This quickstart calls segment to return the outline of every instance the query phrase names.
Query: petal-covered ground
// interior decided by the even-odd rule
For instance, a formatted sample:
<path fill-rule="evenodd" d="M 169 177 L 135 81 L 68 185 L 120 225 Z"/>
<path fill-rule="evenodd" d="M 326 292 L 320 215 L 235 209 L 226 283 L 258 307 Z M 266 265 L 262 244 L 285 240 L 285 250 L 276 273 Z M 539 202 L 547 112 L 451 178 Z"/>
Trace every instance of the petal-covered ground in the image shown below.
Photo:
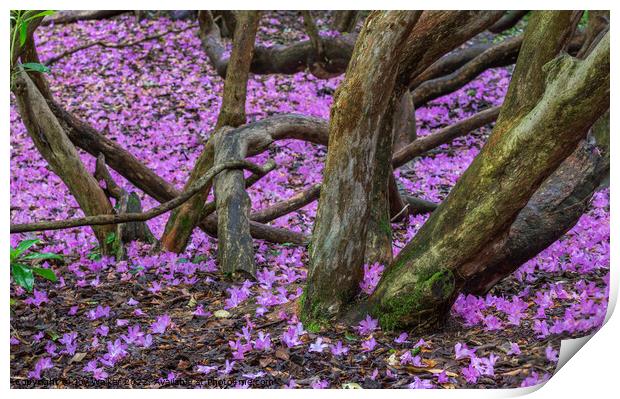
<path fill-rule="evenodd" d="M 596 193 L 588 212 L 570 232 L 493 289 L 487 297 L 459 296 L 447 327 L 438 333 L 421 336 L 400 332 L 382 332 L 371 317 L 354 326 L 337 325 L 330 328 L 301 325 L 294 312 L 306 278 L 307 249 L 256 241 L 256 259 L 260 270 L 257 281 L 232 284 L 222 279 L 216 263 L 216 240 L 197 230 L 185 254 L 155 253 L 146 245 L 132 243 L 123 262 L 100 257 L 89 228 L 40 233 L 38 250 L 63 254 L 66 260 L 41 263 L 62 277 L 56 285 L 38 279 L 32 295 L 12 283 L 11 344 L 11 385 L 18 388 L 46 383 L 59 387 L 84 386 L 149 387 L 184 385 L 211 387 L 307 387 L 322 388 L 357 387 L 512 387 L 533 385 L 549 378 L 554 372 L 561 339 L 593 333 L 604 321 L 608 297 L 609 267 L 609 189 Z M 194 21 L 159 18 L 137 22 L 133 16 L 125 15 L 113 19 L 39 28 L 37 43 L 43 61 L 81 44 L 99 40 L 121 43 L 174 29 L 163 37 L 119 49 L 93 46 L 55 62 L 48 77 L 58 101 L 131 152 L 164 178 L 181 189 L 217 118 L 223 85 L 201 47 Z M 34 148 L 14 106 L 11 110 L 11 222 L 17 223 L 82 216 L 75 200 Z M 247 111 L 249 121 L 280 113 L 297 113 L 328 118 L 334 90 L 342 78 L 319 80 L 309 74 L 250 76 Z M 441 201 L 481 148 L 491 129 L 487 126 L 412 161 L 397 171 L 399 183 L 408 193 L 437 202 Z M 321 180 L 325 148 L 293 140 L 280 143 L 255 159 L 260 163 L 271 157 L 279 166 L 250 189 L 254 209 L 261 209 Z M 510 69 L 489 70 L 467 86 L 416 111 L 419 135 L 425 135 L 502 101 L 510 80 Z M 292 13 L 264 13 L 258 39 L 263 46 L 303 39 L 302 20 Z M 317 203 L 271 223 L 310 234 Z M 417 216 L 395 225 L 395 253 L 414 236 L 427 217 Z M 384 266 L 366 265 L 362 292 L 372 293 Z M 155 235 L 160 237 L 167 214 L 147 222 Z M 158 204 L 138 191 L 146 209 Z M 129 191 L 136 190 L 114 172 L 116 181 Z M 12 246 L 34 234 L 12 235 Z M 94 171 L 94 159 L 83 153 L 83 161 Z M 328 20 L 317 20 L 326 36 Z"/>

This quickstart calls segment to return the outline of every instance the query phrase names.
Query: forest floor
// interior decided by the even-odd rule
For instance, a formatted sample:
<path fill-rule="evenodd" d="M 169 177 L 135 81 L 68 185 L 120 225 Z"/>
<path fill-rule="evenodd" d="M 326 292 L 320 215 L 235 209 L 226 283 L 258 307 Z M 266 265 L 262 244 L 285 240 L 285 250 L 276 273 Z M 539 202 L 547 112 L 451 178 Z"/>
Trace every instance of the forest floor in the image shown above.
<path fill-rule="evenodd" d="M 155 253 L 147 244 L 130 244 L 125 261 L 100 257 L 89 228 L 40 233 L 37 251 L 63 254 L 65 260 L 42 263 L 61 276 L 59 283 L 37 280 L 33 294 L 11 284 L 11 387 L 201 387 L 396 388 L 504 388 L 533 385 L 549 379 L 555 370 L 560 340 L 590 334 L 602 324 L 607 309 L 609 274 L 609 189 L 596 193 L 589 210 L 567 235 L 533 259 L 483 297 L 459 296 L 446 327 L 434 334 L 382 331 L 370 317 L 356 326 L 303 326 L 294 314 L 306 275 L 307 248 L 256 242 L 256 258 L 260 273 L 256 282 L 228 282 L 223 279 L 216 265 L 216 240 L 197 231 L 185 254 Z M 118 49 L 93 46 L 53 63 L 49 77 L 54 94 L 67 108 L 128 149 L 160 175 L 181 189 L 217 117 L 223 82 L 212 69 L 198 39 L 194 21 L 157 18 L 138 22 L 129 14 L 112 19 L 40 28 L 37 39 L 42 61 L 80 44 L 100 40 L 120 43 L 175 29 L 161 38 Z M 49 170 L 29 139 L 14 106 L 11 110 L 11 222 L 17 223 L 74 217 L 82 214 L 60 179 Z M 328 118 L 333 93 L 342 77 L 321 81 L 306 73 L 250 77 L 247 111 L 250 120 L 291 112 Z M 491 128 L 486 126 L 418 158 L 396 171 L 401 187 L 413 195 L 439 203 L 481 148 Z M 319 181 L 326 148 L 292 140 L 278 144 L 254 160 L 274 159 L 279 167 L 249 189 L 254 209 L 265 207 Z M 510 77 L 510 68 L 489 70 L 465 87 L 416 111 L 420 137 L 503 101 Z M 269 12 L 262 17 L 258 41 L 266 46 L 304 38 L 301 19 L 293 13 Z M 317 203 L 271 223 L 310 234 Z M 395 254 L 414 235 L 428 216 L 419 215 L 393 225 Z M 367 294 L 375 287 L 383 266 L 367 265 L 362 289 Z M 161 235 L 167 214 L 148 222 L 155 236 Z M 157 203 L 138 191 L 146 210 Z M 35 234 L 12 235 L 11 246 Z M 114 172 L 117 182 L 130 191 L 135 189 Z M 94 170 L 94 159 L 82 153 L 89 170 Z M 326 21 L 317 20 L 326 35 Z"/>

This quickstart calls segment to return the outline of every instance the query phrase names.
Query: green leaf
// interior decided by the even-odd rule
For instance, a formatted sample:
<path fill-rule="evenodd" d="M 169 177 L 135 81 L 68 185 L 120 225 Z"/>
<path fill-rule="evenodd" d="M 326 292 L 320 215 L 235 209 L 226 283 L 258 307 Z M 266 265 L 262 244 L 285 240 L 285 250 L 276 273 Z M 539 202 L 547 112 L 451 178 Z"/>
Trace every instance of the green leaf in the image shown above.
<path fill-rule="evenodd" d="M 34 71 L 43 73 L 47 73 L 51 70 L 46 66 L 42 64 L 38 63 L 25 63 L 21 65 L 25 70 L 30 71 Z"/>
<path fill-rule="evenodd" d="M 23 21 L 20 25 L 19 29 L 20 37 L 19 35 L 20 42 L 20 46 L 23 46 L 25 43 L 27 36 L 27 27 L 28 25 L 26 21 Z"/>
<path fill-rule="evenodd" d="M 345 339 L 347 339 L 349 341 L 358 341 L 358 338 L 354 335 L 348 332 L 345 332 Z"/>
<path fill-rule="evenodd" d="M 113 232 L 112 232 L 108 234 L 105 241 L 106 241 L 106 244 L 113 244 L 116 239 L 116 234 Z"/>
<path fill-rule="evenodd" d="M 53 10 L 47 10 L 38 13 L 25 19 L 25 21 L 30 21 L 39 17 L 43 17 L 55 14 L 55 11 Z"/>
<path fill-rule="evenodd" d="M 13 278 L 16 284 L 24 288 L 30 292 L 33 290 L 34 278 L 32 270 L 26 266 L 18 263 L 11 264 Z"/>
<path fill-rule="evenodd" d="M 26 255 L 21 259 L 28 260 L 48 260 L 52 259 L 57 260 L 64 260 L 63 256 L 57 254 L 51 253 L 41 253 L 35 252 L 37 253 L 31 253 L 27 255 Z"/>
<path fill-rule="evenodd" d="M 27 239 L 29 240 L 24 240 L 20 242 L 16 248 L 17 257 L 23 253 L 31 247 L 36 244 L 40 242 L 40 240 L 38 239 Z"/>
<path fill-rule="evenodd" d="M 20 254 L 20 252 L 15 248 L 11 247 L 10 250 L 10 262 L 11 264 L 15 262 L 18 258 Z"/>
<path fill-rule="evenodd" d="M 34 273 L 52 282 L 56 282 L 58 280 L 53 270 L 49 269 L 35 267 L 32 270 Z"/>
<path fill-rule="evenodd" d="M 97 261 L 102 259 L 102 255 L 98 251 L 94 251 L 92 252 L 91 252 L 87 255 L 88 259 L 93 261 Z"/>

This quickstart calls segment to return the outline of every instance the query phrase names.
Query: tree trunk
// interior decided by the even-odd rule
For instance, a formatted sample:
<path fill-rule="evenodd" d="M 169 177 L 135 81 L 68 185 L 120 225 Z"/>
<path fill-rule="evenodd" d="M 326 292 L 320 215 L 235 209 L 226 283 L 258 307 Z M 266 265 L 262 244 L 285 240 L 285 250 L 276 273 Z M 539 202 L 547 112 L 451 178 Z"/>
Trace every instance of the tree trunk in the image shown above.
<path fill-rule="evenodd" d="M 21 71 L 15 78 L 13 92 L 15 96 L 22 120 L 35 145 L 52 169 L 61 179 L 75 198 L 83 212 L 88 216 L 114 213 L 112 206 L 107 197 L 95 179 L 86 169 L 82 163 L 76 150 L 48 105 L 44 97 L 25 71 Z M 99 243 L 102 253 L 107 254 L 109 250 L 107 240 L 109 234 L 114 232 L 114 226 L 100 226 L 92 228 Z"/>
<path fill-rule="evenodd" d="M 255 38 L 258 25 L 258 12 L 251 12 L 239 12 L 230 63 L 230 68 L 227 69 L 222 105 L 216 126 L 216 130 L 224 126 L 231 126 L 235 127 L 245 123 L 245 105 L 249 67 L 252 57 Z M 161 241 L 162 247 L 167 250 L 179 253 L 184 251 L 193 230 L 200 221 L 202 210 L 212 186 L 207 186 L 204 191 L 195 196 L 172 213 L 166 225 L 165 231 Z M 209 139 L 194 168 L 191 173 L 185 188 L 189 187 L 208 170 L 213 166 L 215 157 L 214 141 L 217 135 L 213 133 Z M 233 171 L 234 176 L 240 175 L 243 179 L 243 172 Z M 222 175 L 229 174 L 226 170 Z"/>
<path fill-rule="evenodd" d="M 369 252 L 384 246 L 389 237 L 380 231 L 390 229 L 389 210 L 386 200 L 392 147 L 392 130 L 394 110 L 410 81 L 442 56 L 493 23 L 500 14 L 479 12 L 373 12 L 366 20 L 356 44 L 345 78 L 336 93 L 331 111 L 329 146 L 324 173 L 324 179 L 312 238 L 308 279 L 301 310 L 302 318 L 306 320 L 326 319 L 340 312 L 358 293 L 368 243 L 374 247 Z M 372 208 L 378 198 L 384 199 L 380 207 Z"/>
<path fill-rule="evenodd" d="M 406 91 L 402 96 L 396 108 L 394 116 L 393 133 L 393 152 L 396 152 L 412 142 L 417 138 L 416 129 L 416 124 L 415 109 L 411 92 Z"/>
<path fill-rule="evenodd" d="M 351 32 L 355 27 L 357 21 L 358 11 L 356 10 L 342 10 L 338 11 L 335 11 L 334 15 L 333 28 L 341 32 Z"/>
<path fill-rule="evenodd" d="M 362 276 L 368 219 L 371 214 L 371 203 L 376 195 L 375 165 L 380 159 L 389 164 L 392 141 L 392 117 L 394 105 L 391 100 L 402 55 L 402 46 L 420 16 L 420 12 L 372 12 L 368 17 L 357 41 L 344 81 L 336 92 L 330 118 L 329 135 L 329 147 L 324 173 L 324 179 L 314 228 L 311 248 L 308 281 L 302 306 L 302 317 L 309 320 L 325 318 L 336 313 L 357 294 Z"/>
<path fill-rule="evenodd" d="M 463 292 L 484 295 L 501 280 L 513 272 L 524 263 L 552 244 L 573 227 L 588 208 L 590 200 L 602 182 L 609 174 L 609 111 L 594 124 L 590 137 L 581 141 L 578 147 L 542 185 L 532 197 L 526 206 L 521 210 L 504 239 L 492 247 L 490 252 L 485 254 L 490 261 L 465 283 Z"/>
<path fill-rule="evenodd" d="M 456 296 L 465 284 L 491 261 L 487 256 L 506 237 L 514 220 L 546 178 L 572 153 L 594 123 L 609 106 L 609 35 L 605 37 L 586 60 L 577 60 L 567 55 L 556 57 L 570 36 L 573 16 L 570 12 L 537 12 L 532 16 L 510 87 L 496 126 L 487 143 L 441 205 L 385 272 L 376 290 L 358 311 L 367 311 L 379 318 L 382 326 L 387 329 L 413 327 L 421 330 L 435 328 L 443 323 Z"/>

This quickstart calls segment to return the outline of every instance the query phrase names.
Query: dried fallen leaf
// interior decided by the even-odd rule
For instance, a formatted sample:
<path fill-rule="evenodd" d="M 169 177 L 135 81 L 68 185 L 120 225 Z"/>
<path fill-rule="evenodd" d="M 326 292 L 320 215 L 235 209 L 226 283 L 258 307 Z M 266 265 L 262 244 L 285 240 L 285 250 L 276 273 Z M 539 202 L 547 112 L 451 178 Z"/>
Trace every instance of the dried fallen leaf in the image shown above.
<path fill-rule="evenodd" d="M 283 347 L 280 347 L 276 350 L 275 355 L 276 357 L 282 360 L 287 361 L 289 360 L 289 356 L 288 349 L 287 349 Z"/>
<path fill-rule="evenodd" d="M 182 359 L 183 360 L 179 360 L 177 367 L 177 369 L 182 370 L 187 370 L 190 366 L 190 362 L 187 361 Z"/>
<path fill-rule="evenodd" d="M 79 353 L 75 353 L 73 357 L 70 359 L 69 363 L 81 362 L 85 357 L 86 355 L 86 353 L 82 353 L 78 352 Z"/>
<path fill-rule="evenodd" d="M 458 374 L 452 372 L 437 368 L 426 369 L 427 372 L 435 374 L 439 374 L 445 371 L 445 374 L 450 377 L 458 377 Z"/>
<path fill-rule="evenodd" d="M 227 311 L 222 309 L 214 312 L 213 315 L 217 318 L 229 318 L 231 314 Z"/>

